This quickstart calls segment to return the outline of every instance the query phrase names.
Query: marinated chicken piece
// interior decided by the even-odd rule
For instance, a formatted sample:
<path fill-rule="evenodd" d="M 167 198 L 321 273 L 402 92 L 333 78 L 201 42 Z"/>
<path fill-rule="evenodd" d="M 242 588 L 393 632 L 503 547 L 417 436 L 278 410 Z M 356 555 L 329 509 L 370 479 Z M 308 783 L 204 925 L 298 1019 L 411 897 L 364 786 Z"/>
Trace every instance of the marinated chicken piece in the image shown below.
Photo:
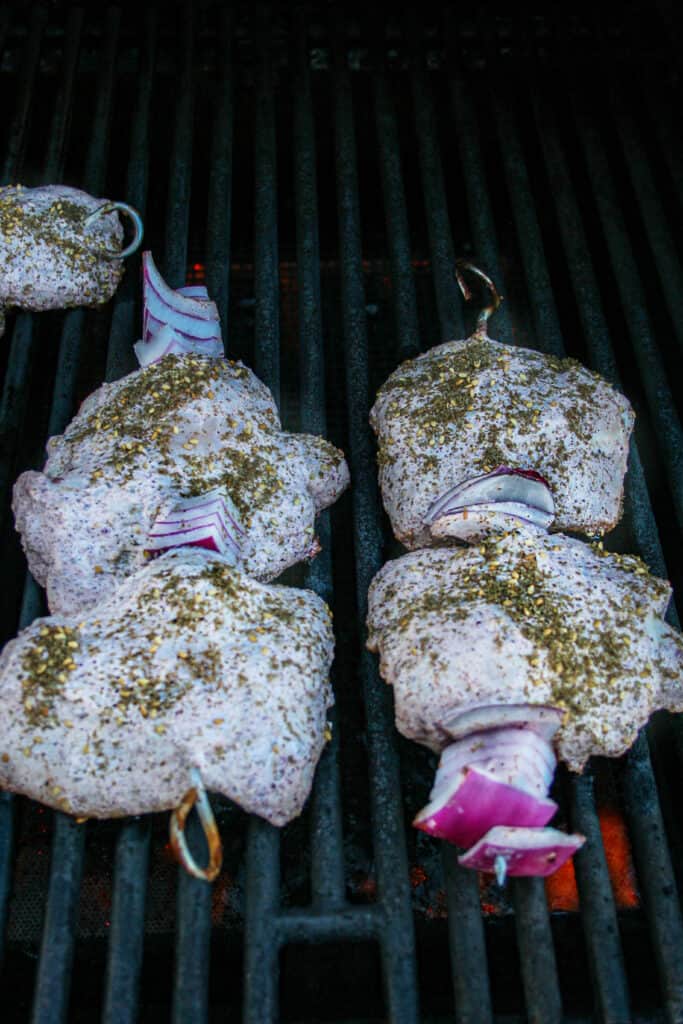
<path fill-rule="evenodd" d="M 279 827 L 300 813 L 311 787 L 315 766 L 325 743 L 326 712 L 333 700 L 327 676 L 333 653 L 333 638 L 328 607 L 313 592 L 255 582 L 211 553 L 182 548 L 159 558 L 126 581 L 93 611 L 81 617 L 57 616 L 39 619 L 6 646 L 0 660 L 0 691 L 3 708 L 3 730 L 0 745 L 0 786 L 74 815 L 103 818 L 175 808 L 192 783 L 192 770 L 197 770 L 206 789 L 222 794 Z"/>
<path fill-rule="evenodd" d="M 529 706 L 563 709 L 565 714 L 553 741 L 558 756 L 577 772 L 591 755 L 618 756 L 628 749 L 654 709 L 683 710 L 683 638 L 662 620 L 671 593 L 668 582 L 651 576 L 637 557 L 615 555 L 573 539 L 521 527 L 502 535 L 492 535 L 477 547 L 425 549 L 386 564 L 374 579 L 369 592 L 369 648 L 379 652 L 382 677 L 394 687 L 398 730 L 438 752 L 462 736 L 463 713 L 481 709 L 468 717 L 471 731 L 503 726 L 541 728 L 529 720 Z M 494 722 L 491 711 L 507 707 L 507 713 Z"/>
<path fill-rule="evenodd" d="M 318 437 L 283 432 L 271 394 L 249 369 L 236 362 L 191 355 L 171 355 L 114 383 L 103 385 L 86 400 L 64 434 L 50 439 L 45 471 L 23 473 L 15 484 L 13 509 L 32 575 L 46 588 L 51 612 L 74 614 L 109 596 L 121 581 L 145 564 L 150 533 L 155 523 L 173 518 L 182 499 L 223 489 L 241 517 L 241 565 L 246 573 L 263 580 L 272 579 L 289 566 L 318 552 L 314 528 L 315 513 L 333 503 L 350 481 L 343 453 Z"/>
<path fill-rule="evenodd" d="M 0 306 L 36 311 L 82 306 L 94 306 L 108 301 L 117 289 L 123 274 L 123 261 L 103 254 L 122 252 L 124 233 L 116 212 L 100 214 L 86 224 L 86 219 L 108 201 L 62 184 L 28 188 L 18 185 L 0 188 Z"/>
<path fill-rule="evenodd" d="M 379 479 L 385 507 L 397 538 L 411 550 L 450 538 L 474 540 L 493 530 L 508 529 L 517 519 L 559 529 L 599 535 L 615 526 L 621 516 L 623 487 L 634 415 L 628 400 L 597 375 L 571 359 L 560 359 L 523 348 L 507 346 L 488 338 L 484 327 L 468 339 L 448 342 L 400 365 L 381 388 L 370 416 L 378 438 Z"/>

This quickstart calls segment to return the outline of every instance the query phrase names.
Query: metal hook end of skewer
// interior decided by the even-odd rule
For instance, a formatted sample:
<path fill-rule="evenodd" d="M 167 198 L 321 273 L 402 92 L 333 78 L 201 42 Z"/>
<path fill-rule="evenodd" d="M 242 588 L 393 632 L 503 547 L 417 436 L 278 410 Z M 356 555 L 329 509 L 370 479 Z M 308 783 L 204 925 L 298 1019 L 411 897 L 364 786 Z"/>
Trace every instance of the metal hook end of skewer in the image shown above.
<path fill-rule="evenodd" d="M 113 260 L 123 260 L 136 251 L 141 245 L 144 233 L 144 226 L 141 216 L 135 208 L 125 203 L 112 201 L 103 204 L 87 216 L 85 220 L 85 226 L 89 227 L 98 217 L 117 211 L 126 215 L 132 221 L 134 229 L 134 237 L 128 246 L 122 250 L 113 250 L 101 248 L 90 250 L 102 258 Z"/>
<path fill-rule="evenodd" d="M 471 301 L 472 293 L 463 276 L 463 271 L 468 270 L 483 281 L 491 294 L 491 302 L 478 315 L 475 333 L 480 334 L 486 334 L 488 321 L 498 308 L 503 300 L 491 278 L 469 260 L 462 258 L 458 258 L 455 265 L 455 276 L 461 291 L 466 301 Z"/>
<path fill-rule="evenodd" d="M 497 882 L 500 887 L 504 887 L 507 876 L 507 860 L 503 855 L 499 854 L 495 857 L 494 864 L 494 870 Z"/>
<path fill-rule="evenodd" d="M 171 846 L 176 858 L 185 870 L 194 877 L 209 882 L 214 881 L 222 868 L 222 846 L 216 822 L 204 787 L 199 772 L 193 768 L 190 773 L 193 785 L 183 797 L 181 803 L 171 814 L 169 831 Z M 188 815 L 195 805 L 206 838 L 209 852 L 209 861 L 205 869 L 199 866 L 190 852 L 185 835 L 185 827 Z"/>

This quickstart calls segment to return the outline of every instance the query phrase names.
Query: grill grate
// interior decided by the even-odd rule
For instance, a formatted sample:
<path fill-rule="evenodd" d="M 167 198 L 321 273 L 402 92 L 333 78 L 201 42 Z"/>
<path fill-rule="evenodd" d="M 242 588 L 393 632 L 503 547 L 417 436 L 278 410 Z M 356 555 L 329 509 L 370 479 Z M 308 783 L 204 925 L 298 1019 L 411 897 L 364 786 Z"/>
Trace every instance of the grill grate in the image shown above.
<path fill-rule="evenodd" d="M 426 1020 L 555 1022 L 565 1010 L 578 1021 L 683 1020 L 683 935 L 678 890 L 683 877 L 683 841 L 677 816 L 675 775 L 680 771 L 681 727 L 659 719 L 617 765 L 596 764 L 581 778 L 559 777 L 558 796 L 569 825 L 590 839 L 575 859 L 579 914 L 550 913 L 542 881 L 511 882 L 511 907 L 484 914 L 477 876 L 458 867 L 454 851 L 406 831 L 404 818 L 426 797 L 431 760 L 394 734 L 391 696 L 363 642 L 367 587 L 393 548 L 380 507 L 367 413 L 374 388 L 398 361 L 447 337 L 463 336 L 472 314 L 460 302 L 452 272 L 455 253 L 469 250 L 486 266 L 507 297 L 492 331 L 499 339 L 582 359 L 628 392 L 639 412 L 622 524 L 613 543 L 644 556 L 654 571 L 682 583 L 678 553 L 683 509 L 682 396 L 674 374 L 681 345 L 681 147 L 663 90 L 675 91 L 662 4 L 660 17 L 633 3 L 619 23 L 606 24 L 585 4 L 576 13 L 532 16 L 492 6 L 461 18 L 438 6 L 389 22 L 301 6 L 295 11 L 184 5 L 181 12 L 0 7 L 0 80 L 7 114 L 0 138 L 0 181 L 63 181 L 135 204 L 170 284 L 178 287 L 198 260 L 220 311 L 230 354 L 245 358 L 280 400 L 285 426 L 328 435 L 350 455 L 353 491 L 318 524 L 324 551 L 309 568 L 291 574 L 335 607 L 338 639 L 334 736 L 322 759 L 307 814 L 283 833 L 216 800 L 229 858 L 235 922 L 220 924 L 221 890 L 178 874 L 173 935 L 151 930 L 149 873 L 158 866 L 165 823 L 153 819 L 79 826 L 63 815 L 51 816 L 50 875 L 40 949 L 11 928 L 21 910 L 14 874 L 28 802 L 0 793 L 0 941 L 7 1020 L 61 1021 L 216 1020 L 243 1005 L 244 1020 L 418 1020 Z M 10 316 L 0 352 L 2 556 L 8 570 L 1 614 L 5 637 L 43 612 L 43 597 L 26 572 L 7 514 L 10 484 L 23 467 L 39 465 L 44 437 L 62 430 L 85 393 L 133 369 L 139 307 L 136 272 L 129 272 L 113 303 L 102 312 Z M 614 776 L 626 816 L 642 910 L 618 910 L 609 877 L 595 792 Z M 99 858 L 115 866 L 102 874 L 107 940 L 83 937 L 83 881 Z M 295 265 L 296 317 L 281 317 L 286 266 Z M 425 913 L 416 892 L 425 873 L 440 900 Z M 576 985 L 576 962 L 590 964 L 590 987 Z"/>

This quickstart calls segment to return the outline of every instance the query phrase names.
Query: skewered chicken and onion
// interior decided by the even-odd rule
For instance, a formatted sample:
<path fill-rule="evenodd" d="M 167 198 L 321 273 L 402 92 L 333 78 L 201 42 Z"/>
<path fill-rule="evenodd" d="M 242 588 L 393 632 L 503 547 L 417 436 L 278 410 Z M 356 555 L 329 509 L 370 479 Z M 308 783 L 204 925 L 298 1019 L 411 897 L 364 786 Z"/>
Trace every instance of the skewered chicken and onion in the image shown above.
<path fill-rule="evenodd" d="M 87 399 L 63 435 L 50 439 L 44 472 L 23 472 L 14 488 L 14 516 L 33 576 L 47 589 L 50 611 L 72 615 L 108 597 L 120 582 L 145 564 L 156 524 L 173 518 L 183 500 L 221 489 L 239 514 L 238 534 L 242 569 L 261 580 L 272 579 L 291 564 L 315 554 L 319 547 L 314 533 L 315 514 L 335 501 L 348 484 L 348 470 L 342 453 L 319 437 L 284 432 L 271 394 L 246 366 L 220 358 L 171 354 L 111 384 L 104 384 Z"/>
<path fill-rule="evenodd" d="M 669 583 L 651 576 L 639 558 L 606 553 L 602 547 L 520 526 L 504 534 L 488 536 L 479 546 L 418 550 L 385 565 L 372 582 L 369 594 L 369 648 L 379 652 L 382 677 L 394 687 L 397 729 L 442 755 L 430 803 L 416 818 L 417 826 L 468 847 L 497 826 L 517 826 L 525 830 L 519 841 L 524 855 L 537 849 L 527 831 L 545 825 L 556 809 L 547 796 L 557 756 L 578 772 L 591 755 L 619 756 L 629 748 L 654 709 L 683 710 L 683 638 L 662 620 L 670 597 Z M 553 869 L 577 847 L 560 840 L 552 861 Z M 481 868 L 492 856 L 464 861 Z"/>
<path fill-rule="evenodd" d="M 472 337 L 442 344 L 398 367 L 380 389 L 370 417 L 378 438 L 379 479 L 384 503 L 396 537 L 411 550 L 449 538 L 472 540 L 522 520 L 540 527 L 600 534 L 612 528 L 620 518 L 629 442 L 634 416 L 629 401 L 600 377 L 572 359 L 562 359 L 492 340 L 485 329 L 490 309 L 483 313 Z"/>

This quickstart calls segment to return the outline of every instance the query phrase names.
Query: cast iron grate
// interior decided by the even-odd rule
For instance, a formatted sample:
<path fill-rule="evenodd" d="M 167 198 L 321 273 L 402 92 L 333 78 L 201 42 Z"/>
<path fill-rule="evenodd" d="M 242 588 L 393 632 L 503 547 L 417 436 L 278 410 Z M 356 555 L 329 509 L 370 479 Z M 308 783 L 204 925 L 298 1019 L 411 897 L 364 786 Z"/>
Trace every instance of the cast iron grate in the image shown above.
<path fill-rule="evenodd" d="M 373 445 L 366 419 L 371 394 L 398 360 L 471 327 L 452 276 L 454 255 L 468 252 L 484 264 L 508 297 L 493 332 L 501 339 L 580 358 L 625 388 L 638 410 L 637 444 L 629 471 L 625 521 L 609 543 L 641 553 L 656 572 L 683 583 L 678 559 L 683 506 L 682 390 L 676 385 L 682 335 L 680 142 L 673 113 L 678 78 L 669 58 L 668 10 L 633 3 L 611 22 L 585 4 L 567 14 L 495 3 L 458 15 L 439 4 L 386 21 L 338 6 L 228 8 L 206 2 L 202 7 L 88 10 L 70 5 L 0 7 L 0 183 L 61 181 L 134 203 L 145 215 L 148 240 L 172 285 L 203 276 L 219 305 L 229 354 L 246 359 L 279 397 L 286 426 L 326 434 L 350 454 L 354 489 L 319 525 L 324 554 L 293 578 L 319 591 L 335 608 L 338 637 L 336 726 L 305 815 L 282 833 L 217 800 L 227 868 L 213 890 L 178 873 L 168 857 L 163 818 L 81 825 L 5 794 L 0 797 L 0 928 L 4 1021 L 204 1021 L 243 1013 L 245 1020 L 418 1020 L 473 1022 L 525 1020 L 683 1020 L 682 839 L 676 804 L 681 730 L 664 716 L 622 761 L 556 784 L 565 820 L 590 838 L 563 890 L 515 882 L 505 896 L 457 867 L 455 855 L 405 828 L 428 791 L 432 759 L 394 735 L 390 694 L 362 645 L 366 586 L 393 549 L 378 501 Z M 112 304 L 102 312 L 10 316 L 1 349 L 2 638 L 43 611 L 42 597 L 26 573 L 8 513 L 9 488 L 22 468 L 40 465 L 45 437 L 60 431 L 89 390 L 132 369 L 139 310 L 136 264 Z"/>

